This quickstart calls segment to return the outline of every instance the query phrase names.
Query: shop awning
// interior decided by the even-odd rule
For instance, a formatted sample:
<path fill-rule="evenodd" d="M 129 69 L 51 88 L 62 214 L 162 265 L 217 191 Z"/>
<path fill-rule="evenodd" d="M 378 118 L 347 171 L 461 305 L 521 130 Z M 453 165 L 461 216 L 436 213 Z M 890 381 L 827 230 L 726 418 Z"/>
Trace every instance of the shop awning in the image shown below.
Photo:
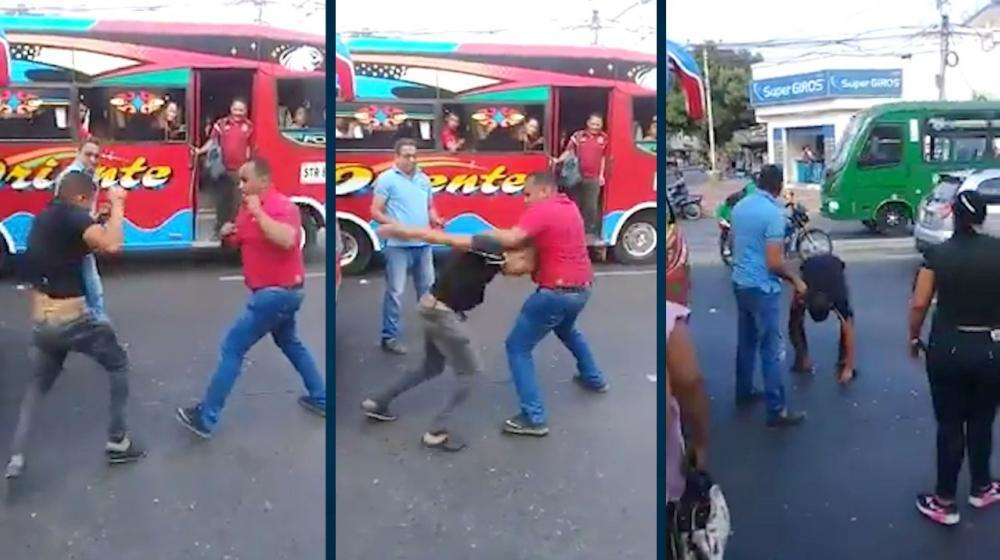
<path fill-rule="evenodd" d="M 339 35 L 335 35 L 335 43 L 336 51 L 335 55 L 336 89 L 336 100 L 348 101 L 354 98 L 355 94 L 355 76 L 353 63 L 346 45 L 341 39 Z"/>
<path fill-rule="evenodd" d="M 667 74 L 668 85 L 672 74 L 676 77 L 686 100 L 687 112 L 692 119 L 700 119 L 704 116 L 706 104 L 705 95 L 700 69 L 691 54 L 684 47 L 667 40 L 667 52 L 668 68 L 671 72 Z"/>

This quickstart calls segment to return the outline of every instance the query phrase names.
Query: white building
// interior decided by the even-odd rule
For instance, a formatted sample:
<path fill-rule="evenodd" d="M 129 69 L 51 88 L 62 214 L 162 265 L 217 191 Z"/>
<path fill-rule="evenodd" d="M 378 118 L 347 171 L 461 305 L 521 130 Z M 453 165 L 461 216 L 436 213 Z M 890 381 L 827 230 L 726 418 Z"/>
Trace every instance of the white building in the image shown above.
<path fill-rule="evenodd" d="M 871 106 L 896 101 L 929 101 L 938 99 L 937 77 L 940 63 L 939 45 L 935 37 L 923 37 L 892 45 L 878 45 L 881 52 L 900 52 L 899 56 L 846 57 L 842 56 L 779 64 L 766 61 L 753 65 L 750 98 L 758 122 L 768 125 L 768 161 L 783 167 L 787 183 L 817 183 L 822 174 L 820 166 L 805 167 L 799 164 L 807 145 L 820 160 L 831 157 L 852 116 Z M 1000 26 L 1000 0 L 995 0 L 965 24 L 976 27 L 976 32 L 952 35 L 952 50 L 957 56 L 957 63 L 946 71 L 946 100 L 964 101 L 982 97 L 1000 100 Z"/>

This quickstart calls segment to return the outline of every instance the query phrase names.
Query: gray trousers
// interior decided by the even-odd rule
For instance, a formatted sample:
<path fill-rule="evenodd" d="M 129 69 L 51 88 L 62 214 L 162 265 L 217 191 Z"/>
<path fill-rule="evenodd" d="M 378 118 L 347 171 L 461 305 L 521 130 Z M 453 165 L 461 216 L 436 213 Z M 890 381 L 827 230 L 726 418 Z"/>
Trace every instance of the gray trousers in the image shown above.
<path fill-rule="evenodd" d="M 419 313 L 425 336 L 425 351 L 422 364 L 409 372 L 376 397 L 377 402 L 385 406 L 401 394 L 441 374 L 449 364 L 456 374 L 456 385 L 447 398 L 444 407 L 433 419 L 429 431 L 432 433 L 451 432 L 447 425 L 452 421 L 453 413 L 468 397 L 472 387 L 473 375 L 482 373 L 480 362 L 472 346 L 467 326 L 456 313 L 442 309 L 419 306 Z"/>
<path fill-rule="evenodd" d="M 11 448 L 12 454 L 22 454 L 32 420 L 42 396 L 46 395 L 62 371 L 65 360 L 70 350 L 90 356 L 108 372 L 110 383 L 110 411 L 109 438 L 117 438 L 126 432 L 125 409 L 129 391 L 128 382 L 129 363 L 125 350 L 118 342 L 115 332 L 108 323 L 96 320 L 88 313 L 79 319 L 62 325 L 38 324 L 34 327 L 33 341 L 36 357 L 36 364 L 34 374 L 21 405 L 18 421 Z"/>

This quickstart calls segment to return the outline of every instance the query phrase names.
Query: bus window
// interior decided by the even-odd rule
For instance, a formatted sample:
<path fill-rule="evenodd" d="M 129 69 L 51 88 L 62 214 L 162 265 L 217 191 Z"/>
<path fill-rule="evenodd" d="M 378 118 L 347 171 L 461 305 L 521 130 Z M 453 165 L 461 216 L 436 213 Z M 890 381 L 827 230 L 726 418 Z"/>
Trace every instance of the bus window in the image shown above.
<path fill-rule="evenodd" d="M 932 118 L 927 121 L 926 133 L 923 139 L 923 149 L 925 162 L 938 162 L 967 163 L 981 161 L 989 157 L 991 149 L 988 128 L 988 121 L 980 119 L 960 119 Z"/>
<path fill-rule="evenodd" d="M 458 119 L 456 134 L 461 144 L 461 151 L 498 152 L 540 152 L 545 150 L 545 140 L 543 136 L 544 105 L 514 105 L 444 104 L 444 122 L 441 129 L 442 148 L 447 149 L 448 140 L 452 135 L 447 128 Z"/>
<path fill-rule="evenodd" d="M 635 97 L 633 100 L 633 123 L 636 142 L 645 145 L 652 143 L 654 148 L 658 132 L 657 126 L 656 103 L 656 97 Z"/>
<path fill-rule="evenodd" d="M 900 125 L 890 124 L 878 125 L 873 127 L 859 162 L 859 167 L 867 167 L 893 165 L 899 163 L 902 158 L 902 150 L 903 132 Z"/>
<path fill-rule="evenodd" d="M 336 103 L 335 133 L 338 145 L 337 149 L 360 149 L 391 150 L 398 139 L 407 138 L 415 140 L 419 149 L 431 149 L 435 146 L 433 106 L 427 104 L 405 103 L 396 104 Z"/>
<path fill-rule="evenodd" d="M 68 89 L 58 88 L 12 88 L 0 90 L 0 140 L 66 140 L 71 138 L 71 129 L 69 121 L 69 103 L 70 93 Z"/>
<path fill-rule="evenodd" d="M 298 143 L 311 144 L 325 144 L 325 117 L 326 111 L 325 82 L 324 78 L 295 78 L 278 81 L 278 116 L 281 132 L 287 138 Z"/>
<path fill-rule="evenodd" d="M 92 135 L 118 142 L 158 141 L 163 142 L 187 142 L 188 132 L 184 113 L 185 101 L 185 90 L 173 88 L 90 88 L 81 90 L 80 98 L 81 110 L 81 129 Z"/>

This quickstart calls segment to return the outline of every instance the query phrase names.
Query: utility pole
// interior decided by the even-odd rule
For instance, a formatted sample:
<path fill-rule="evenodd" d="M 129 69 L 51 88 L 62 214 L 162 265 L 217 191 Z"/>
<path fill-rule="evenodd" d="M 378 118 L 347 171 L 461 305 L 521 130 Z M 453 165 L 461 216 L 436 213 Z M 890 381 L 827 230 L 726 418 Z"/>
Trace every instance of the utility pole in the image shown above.
<path fill-rule="evenodd" d="M 717 172 L 716 154 L 713 111 L 708 51 L 708 43 L 703 44 L 703 63 L 705 76 L 704 85 L 707 103 L 708 132 L 709 140 L 709 155 L 713 178 Z"/>
<path fill-rule="evenodd" d="M 939 100 L 944 101 L 946 98 L 946 73 L 950 51 L 950 36 L 949 17 L 945 11 L 947 0 L 937 0 L 937 6 L 941 16 L 940 43 L 940 71 L 937 77 L 937 83 L 939 95 Z"/>
<path fill-rule="evenodd" d="M 590 27 L 594 33 L 592 45 L 597 46 L 599 43 L 599 32 L 601 28 L 599 17 L 599 10 L 595 9 L 592 12 L 592 17 Z"/>

